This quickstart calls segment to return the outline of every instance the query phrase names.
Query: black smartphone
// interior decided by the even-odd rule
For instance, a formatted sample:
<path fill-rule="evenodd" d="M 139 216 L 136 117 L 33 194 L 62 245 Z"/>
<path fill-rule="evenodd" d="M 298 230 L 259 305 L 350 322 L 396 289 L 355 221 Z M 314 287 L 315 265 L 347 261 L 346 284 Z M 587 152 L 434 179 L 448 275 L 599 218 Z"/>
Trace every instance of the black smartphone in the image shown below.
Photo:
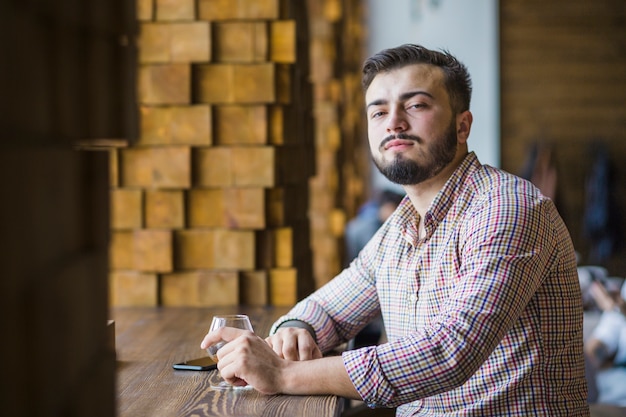
<path fill-rule="evenodd" d="M 207 356 L 207 357 L 198 358 L 189 360 L 179 363 L 174 364 L 173 368 L 177 370 L 207 371 L 217 369 L 217 363 Z"/>

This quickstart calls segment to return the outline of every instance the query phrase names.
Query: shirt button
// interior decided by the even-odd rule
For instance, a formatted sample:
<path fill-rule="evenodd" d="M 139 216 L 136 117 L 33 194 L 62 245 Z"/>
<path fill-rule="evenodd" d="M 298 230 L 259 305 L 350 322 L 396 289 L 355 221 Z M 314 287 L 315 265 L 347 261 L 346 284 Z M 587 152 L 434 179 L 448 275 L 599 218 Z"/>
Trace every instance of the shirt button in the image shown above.
<path fill-rule="evenodd" d="M 418 298 L 419 297 L 415 294 L 410 294 L 409 296 L 409 300 L 412 302 L 417 302 Z"/>

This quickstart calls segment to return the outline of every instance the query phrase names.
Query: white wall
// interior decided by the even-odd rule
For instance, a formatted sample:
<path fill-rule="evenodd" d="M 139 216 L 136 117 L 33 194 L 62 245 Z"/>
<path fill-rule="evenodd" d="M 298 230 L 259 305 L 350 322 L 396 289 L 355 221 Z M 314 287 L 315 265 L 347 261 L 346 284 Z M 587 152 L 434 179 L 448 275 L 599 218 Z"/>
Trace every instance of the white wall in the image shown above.
<path fill-rule="evenodd" d="M 476 152 L 481 162 L 495 166 L 500 166 L 499 107 L 499 63 L 498 0 L 368 0 L 368 53 L 372 54 L 380 50 L 406 43 L 414 43 L 421 44 L 431 49 L 445 49 L 457 57 L 468 67 L 473 83 L 471 110 L 474 116 L 474 121 L 468 144 L 471 150 Z M 376 185 L 381 176 L 374 167 Z"/>

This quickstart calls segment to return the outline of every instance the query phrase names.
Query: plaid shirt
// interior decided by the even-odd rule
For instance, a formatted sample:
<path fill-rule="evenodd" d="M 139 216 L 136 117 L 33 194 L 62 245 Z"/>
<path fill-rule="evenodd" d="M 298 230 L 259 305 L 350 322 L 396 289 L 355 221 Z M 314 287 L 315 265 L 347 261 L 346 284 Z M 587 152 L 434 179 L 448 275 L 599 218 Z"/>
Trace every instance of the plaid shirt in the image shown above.
<path fill-rule="evenodd" d="M 418 238 L 419 216 L 407 197 L 348 268 L 330 282 L 298 304 L 274 325 L 272 332 L 288 319 L 297 319 L 312 325 L 323 352 L 353 337 L 381 311 L 389 343 L 343 352 L 344 365 L 355 387 L 370 407 L 398 407 L 398 416 L 588 416 L 582 345 L 582 307 L 573 246 L 568 232 L 554 205 L 527 181 L 480 163 L 471 152 L 439 192 L 423 219 L 427 236 Z"/>

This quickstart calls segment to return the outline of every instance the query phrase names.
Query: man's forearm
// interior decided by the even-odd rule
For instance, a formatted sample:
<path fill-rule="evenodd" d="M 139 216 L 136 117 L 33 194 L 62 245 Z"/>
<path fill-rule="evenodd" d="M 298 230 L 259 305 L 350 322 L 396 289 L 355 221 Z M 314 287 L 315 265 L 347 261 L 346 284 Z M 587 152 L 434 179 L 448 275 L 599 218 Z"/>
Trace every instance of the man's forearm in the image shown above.
<path fill-rule="evenodd" d="M 299 395 L 310 395 L 331 394 L 353 399 L 361 399 L 350 379 L 344 366 L 341 356 L 333 356 L 319 359 L 304 361 L 291 361 L 283 371 L 283 388 L 281 391 L 286 394 Z"/>

